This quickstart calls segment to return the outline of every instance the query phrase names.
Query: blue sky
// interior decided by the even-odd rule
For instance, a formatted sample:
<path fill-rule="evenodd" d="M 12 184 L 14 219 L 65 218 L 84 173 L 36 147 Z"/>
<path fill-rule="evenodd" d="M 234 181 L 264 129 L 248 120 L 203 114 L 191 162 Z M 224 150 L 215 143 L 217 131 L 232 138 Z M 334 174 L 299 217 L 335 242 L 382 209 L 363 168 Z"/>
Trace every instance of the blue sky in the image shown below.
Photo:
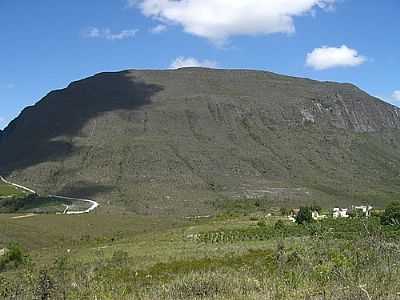
<path fill-rule="evenodd" d="M 25 106 L 32 105 L 52 90 L 65 87 L 69 82 L 101 72 L 128 69 L 161 69 L 190 65 L 199 65 L 223 68 L 240 68 L 264 70 L 296 76 L 353 83 L 370 93 L 396 105 L 400 104 L 400 33 L 400 0 L 183 0 L 179 1 L 165 0 L 73 0 L 65 1 L 43 0 L 32 1 L 20 0 L 0 0 L 0 25 L 2 32 L 0 36 L 0 129 L 17 116 Z"/>

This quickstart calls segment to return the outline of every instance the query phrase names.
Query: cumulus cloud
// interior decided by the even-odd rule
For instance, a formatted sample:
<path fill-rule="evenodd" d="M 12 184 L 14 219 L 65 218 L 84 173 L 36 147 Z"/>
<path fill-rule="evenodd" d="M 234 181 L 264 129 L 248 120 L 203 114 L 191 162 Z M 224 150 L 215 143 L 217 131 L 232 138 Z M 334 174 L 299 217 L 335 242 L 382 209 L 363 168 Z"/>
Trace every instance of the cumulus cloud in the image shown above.
<path fill-rule="evenodd" d="M 317 8 L 328 9 L 332 8 L 337 0 L 128 0 L 129 5 L 138 7 L 145 16 L 150 17 L 165 24 L 176 24 L 182 26 L 185 32 L 198 36 L 206 38 L 217 43 L 224 43 L 229 37 L 239 35 L 254 35 L 278 33 L 291 33 L 295 32 L 294 17 L 300 16 L 308 14 L 313 16 Z"/>
<path fill-rule="evenodd" d="M 167 30 L 167 26 L 163 24 L 160 24 L 154 27 L 150 30 L 151 33 L 158 34 L 163 32 Z"/>
<path fill-rule="evenodd" d="M 306 65 L 313 68 L 317 70 L 323 70 L 332 68 L 343 67 L 354 67 L 362 64 L 366 61 L 366 57 L 359 54 L 357 50 L 349 48 L 345 45 L 341 45 L 343 46 L 337 48 L 324 46 L 324 47 L 314 49 L 313 51 L 307 54 Z"/>
<path fill-rule="evenodd" d="M 392 97 L 394 100 L 399 101 L 400 101 L 400 90 L 397 90 L 393 92 Z"/>
<path fill-rule="evenodd" d="M 204 60 L 200 61 L 195 58 L 191 57 L 184 57 L 182 56 L 177 58 L 171 63 L 169 68 L 172 69 L 177 69 L 187 67 L 198 67 L 213 68 L 217 67 L 217 62 L 209 60 Z"/>
<path fill-rule="evenodd" d="M 133 29 L 123 30 L 119 32 L 113 33 L 109 28 L 101 29 L 100 29 L 96 27 L 91 27 L 84 31 L 84 36 L 88 38 L 101 38 L 109 40 L 121 40 L 135 37 L 138 31 L 137 29 Z"/>

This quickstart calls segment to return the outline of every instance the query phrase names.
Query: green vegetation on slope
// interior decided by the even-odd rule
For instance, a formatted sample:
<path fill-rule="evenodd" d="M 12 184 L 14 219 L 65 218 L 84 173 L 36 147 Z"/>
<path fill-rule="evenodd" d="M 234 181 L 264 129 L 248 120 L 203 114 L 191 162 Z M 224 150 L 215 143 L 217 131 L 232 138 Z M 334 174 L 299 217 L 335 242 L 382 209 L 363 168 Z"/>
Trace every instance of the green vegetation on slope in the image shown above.
<path fill-rule="evenodd" d="M 0 199 L 4 198 L 13 197 L 22 197 L 26 195 L 27 194 L 23 191 L 15 187 L 4 183 L 5 182 L 0 181 Z"/>
<path fill-rule="evenodd" d="M 173 215 L 177 216 L 215 214 L 213 200 L 270 198 L 273 202 L 291 206 L 315 202 L 325 206 L 365 203 L 384 205 L 400 196 L 400 131 L 400 110 L 369 95 L 352 85 L 293 78 L 265 72 L 233 70 L 209 70 L 192 68 L 172 71 L 129 71 L 101 74 L 73 83 L 64 89 L 52 92 L 32 107 L 28 108 L 4 130 L 0 138 L 0 170 L 39 192 L 98 199 L 101 204 L 125 209 L 140 214 Z"/>

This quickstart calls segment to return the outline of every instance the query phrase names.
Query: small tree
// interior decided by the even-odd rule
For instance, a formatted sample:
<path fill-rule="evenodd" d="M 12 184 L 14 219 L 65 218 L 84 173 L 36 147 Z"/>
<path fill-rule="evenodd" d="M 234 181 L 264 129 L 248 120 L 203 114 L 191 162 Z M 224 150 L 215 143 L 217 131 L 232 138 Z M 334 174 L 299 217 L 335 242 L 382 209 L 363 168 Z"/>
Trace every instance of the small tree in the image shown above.
<path fill-rule="evenodd" d="M 297 224 L 302 224 L 309 223 L 313 222 L 312 213 L 312 211 L 310 207 L 301 207 L 295 219 Z"/>
<path fill-rule="evenodd" d="M 393 202 L 387 206 L 382 216 L 381 217 L 381 224 L 384 225 L 400 225 L 400 202 Z"/>

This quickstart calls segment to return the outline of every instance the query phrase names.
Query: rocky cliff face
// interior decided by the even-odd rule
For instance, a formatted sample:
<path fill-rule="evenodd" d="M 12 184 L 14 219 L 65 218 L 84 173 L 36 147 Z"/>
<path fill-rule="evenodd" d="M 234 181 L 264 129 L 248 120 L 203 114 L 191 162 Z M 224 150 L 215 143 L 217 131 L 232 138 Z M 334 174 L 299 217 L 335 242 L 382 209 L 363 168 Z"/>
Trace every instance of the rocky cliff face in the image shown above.
<path fill-rule="evenodd" d="M 0 138 L 0 168 L 2 173 L 43 192 L 56 192 L 76 196 L 94 197 L 105 204 L 123 206 L 141 213 L 196 213 L 212 209 L 212 202 L 217 199 L 248 198 L 258 197 L 272 201 L 323 201 L 327 205 L 335 202 L 364 201 L 382 203 L 395 197 L 399 191 L 400 125 L 399 109 L 370 96 L 353 85 L 314 81 L 277 75 L 272 73 L 241 70 L 216 70 L 188 68 L 174 71 L 128 71 L 113 73 L 104 73 L 73 83 L 65 89 L 52 92 L 32 107 L 27 108 L 5 129 Z"/>

